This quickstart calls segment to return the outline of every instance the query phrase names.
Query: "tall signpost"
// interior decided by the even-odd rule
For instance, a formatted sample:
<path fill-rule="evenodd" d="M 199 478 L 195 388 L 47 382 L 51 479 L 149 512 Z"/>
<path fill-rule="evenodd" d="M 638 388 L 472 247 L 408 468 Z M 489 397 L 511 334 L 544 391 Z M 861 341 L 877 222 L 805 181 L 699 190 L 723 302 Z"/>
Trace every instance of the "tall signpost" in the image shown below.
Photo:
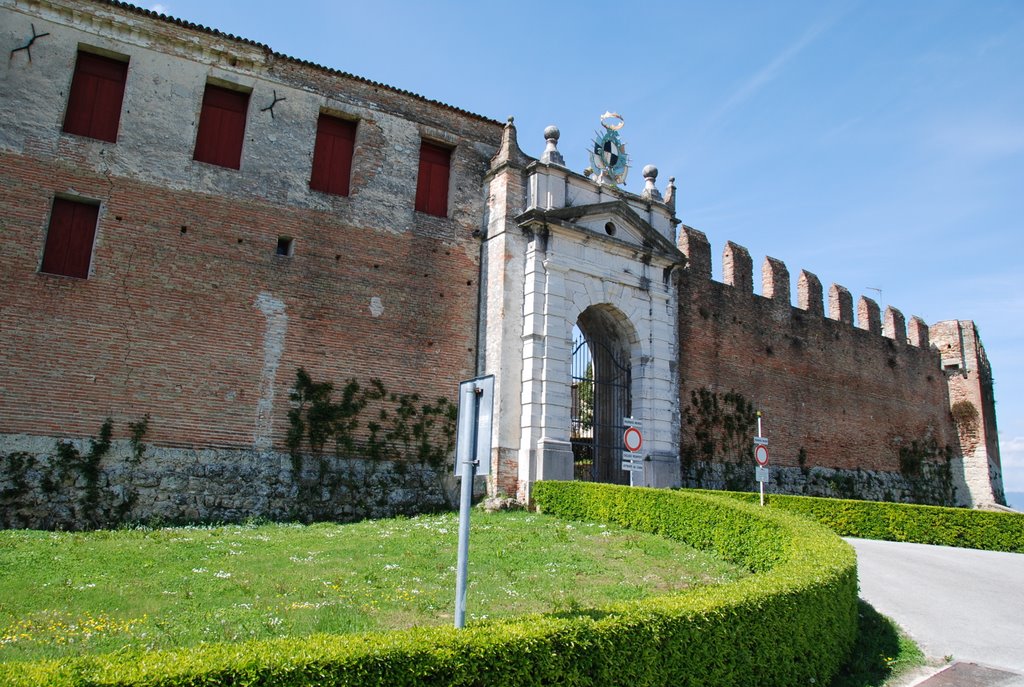
<path fill-rule="evenodd" d="M 470 516 L 474 477 L 478 474 L 485 475 L 489 473 L 490 459 L 494 378 L 490 375 L 460 383 L 455 469 L 455 475 L 461 477 L 461 490 L 455 610 L 455 628 L 465 627 L 465 616 L 467 589 Z"/>
<path fill-rule="evenodd" d="M 757 463 L 755 470 L 755 479 L 759 483 L 760 499 L 760 505 L 764 507 L 764 484 L 769 480 L 769 471 L 768 466 L 769 460 L 768 439 L 762 436 L 762 427 L 761 412 L 757 410 L 757 435 L 753 441 L 753 450 L 755 459 Z"/>

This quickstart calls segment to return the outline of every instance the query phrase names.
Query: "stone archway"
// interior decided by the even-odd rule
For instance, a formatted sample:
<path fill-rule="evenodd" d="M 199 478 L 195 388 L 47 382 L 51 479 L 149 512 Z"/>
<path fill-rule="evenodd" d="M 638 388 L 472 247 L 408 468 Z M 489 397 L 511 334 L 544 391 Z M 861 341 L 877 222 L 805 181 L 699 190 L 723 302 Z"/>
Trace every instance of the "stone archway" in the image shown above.
<path fill-rule="evenodd" d="M 628 322 L 622 314 L 609 305 L 590 306 L 581 313 L 573 330 L 571 373 L 572 395 L 570 418 L 570 439 L 572 444 L 574 465 L 574 479 L 621 484 L 630 484 L 629 473 L 621 469 L 622 455 L 623 418 L 632 416 L 632 384 L 631 345 Z"/>

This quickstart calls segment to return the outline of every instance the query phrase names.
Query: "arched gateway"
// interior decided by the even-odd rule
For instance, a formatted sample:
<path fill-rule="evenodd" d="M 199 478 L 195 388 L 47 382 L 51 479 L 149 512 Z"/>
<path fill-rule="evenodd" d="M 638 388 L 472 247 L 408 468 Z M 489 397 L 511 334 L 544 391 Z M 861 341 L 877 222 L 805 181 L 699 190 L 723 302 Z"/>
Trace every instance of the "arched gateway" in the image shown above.
<path fill-rule="evenodd" d="M 629 474 L 622 469 L 624 418 L 632 416 L 632 350 L 636 347 L 635 334 L 622 314 L 607 304 L 588 307 L 580 316 L 573 330 L 571 369 L 571 397 L 570 432 L 574 461 L 574 479 L 623 484 L 630 484 Z"/>
<path fill-rule="evenodd" d="M 686 261 L 675 245 L 674 187 L 670 184 L 664 199 L 654 186 L 657 170 L 645 167 L 646 189 L 638 196 L 610 184 L 608 176 L 576 174 L 565 167 L 555 145 L 559 134 L 552 126 L 545 132 L 549 146 L 539 161 L 521 153 L 511 121 L 486 179 L 489 195 L 482 264 L 482 371 L 495 375 L 493 458 L 489 489 L 526 498 L 534 481 L 579 479 L 652 486 L 671 486 L 679 483 L 678 433 L 679 429 L 678 383 L 673 363 L 677 353 L 677 291 L 672 272 Z M 622 429 L 625 416 L 643 425 L 643 470 L 629 473 L 622 469 Z"/>

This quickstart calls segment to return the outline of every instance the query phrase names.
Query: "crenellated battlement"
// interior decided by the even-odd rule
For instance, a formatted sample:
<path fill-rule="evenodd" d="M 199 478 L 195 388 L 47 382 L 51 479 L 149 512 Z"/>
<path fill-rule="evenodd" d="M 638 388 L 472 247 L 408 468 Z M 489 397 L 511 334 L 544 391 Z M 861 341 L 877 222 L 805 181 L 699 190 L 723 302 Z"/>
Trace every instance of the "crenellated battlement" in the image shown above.
<path fill-rule="evenodd" d="M 834 283 L 829 287 L 827 318 L 825 312 L 824 294 L 821 280 L 812 272 L 801 270 L 797 282 L 797 304 L 793 306 L 789 268 L 782 260 L 767 255 L 762 263 L 761 274 L 761 297 L 780 304 L 789 305 L 809 315 L 837 321 L 878 336 L 919 348 L 929 348 L 928 326 L 921 318 L 912 317 L 908 328 L 906 318 L 900 310 L 888 305 L 883 314 L 878 303 L 870 297 L 859 295 L 855 311 L 853 296 L 847 288 Z M 744 293 L 756 296 L 753 289 L 753 260 L 747 248 L 731 241 L 726 241 L 722 255 L 722 283 Z M 678 233 L 677 246 L 687 258 L 686 271 L 695 277 L 712 280 L 711 245 L 705 233 L 683 224 Z"/>

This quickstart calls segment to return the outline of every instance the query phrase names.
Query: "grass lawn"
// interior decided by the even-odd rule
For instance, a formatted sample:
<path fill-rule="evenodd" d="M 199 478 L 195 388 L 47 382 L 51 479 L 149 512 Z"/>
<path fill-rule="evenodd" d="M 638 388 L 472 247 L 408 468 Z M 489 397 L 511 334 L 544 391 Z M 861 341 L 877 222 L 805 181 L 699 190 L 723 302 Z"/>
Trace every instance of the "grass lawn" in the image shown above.
<path fill-rule="evenodd" d="M 457 513 L 347 524 L 288 525 L 272 524 L 58 533 L 35 531 L 0 531 L 0 661 L 27 660 L 133 648 L 170 648 L 200 643 L 304 635 L 315 632 L 341 633 L 451 623 L 454 603 Z M 490 514 L 473 512 L 467 614 L 469 621 L 535 612 L 568 611 L 678 590 L 689 586 L 728 582 L 748 573 L 670 539 L 597 524 L 572 523 L 525 512 Z"/>

